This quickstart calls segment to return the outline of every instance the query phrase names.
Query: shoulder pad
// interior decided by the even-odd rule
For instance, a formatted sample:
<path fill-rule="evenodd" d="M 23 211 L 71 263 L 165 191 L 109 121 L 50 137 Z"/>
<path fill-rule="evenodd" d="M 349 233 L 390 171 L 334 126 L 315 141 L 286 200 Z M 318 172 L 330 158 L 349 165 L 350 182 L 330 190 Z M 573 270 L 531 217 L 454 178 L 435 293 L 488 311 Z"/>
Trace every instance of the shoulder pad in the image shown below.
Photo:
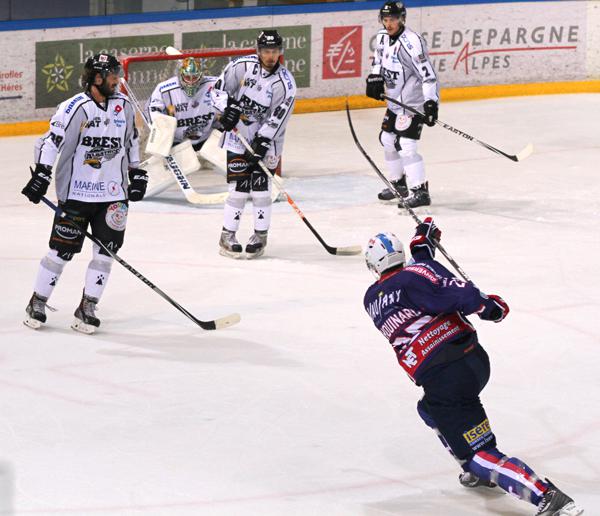
<path fill-rule="evenodd" d="M 179 87 L 179 83 L 176 77 L 173 77 L 169 79 L 165 81 L 164 81 L 157 86 L 159 90 L 161 93 L 166 91 L 172 89 Z"/>
<path fill-rule="evenodd" d="M 403 47 L 412 55 L 417 55 L 422 54 L 423 50 L 423 46 L 420 39 L 419 35 L 413 31 L 405 27 L 405 29 L 398 39 L 401 41 Z"/>
<path fill-rule="evenodd" d="M 61 106 L 64 110 L 64 114 L 69 114 L 79 105 L 90 100 L 88 96 L 83 93 L 80 93 L 69 99 L 68 99 L 61 104 Z"/>

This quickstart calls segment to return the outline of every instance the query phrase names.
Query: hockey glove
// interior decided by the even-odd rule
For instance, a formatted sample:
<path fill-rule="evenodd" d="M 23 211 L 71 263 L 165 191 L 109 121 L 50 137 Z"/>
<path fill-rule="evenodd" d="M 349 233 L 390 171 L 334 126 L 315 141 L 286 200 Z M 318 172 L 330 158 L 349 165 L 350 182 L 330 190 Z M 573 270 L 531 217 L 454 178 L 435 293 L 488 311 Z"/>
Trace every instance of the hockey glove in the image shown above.
<path fill-rule="evenodd" d="M 427 253 L 423 258 L 430 259 L 434 259 L 435 251 L 435 247 L 439 242 L 441 238 L 441 230 L 436 226 L 431 217 L 427 217 L 422 223 L 417 226 L 415 234 L 410 243 L 411 254 L 416 258 L 422 253 Z"/>
<path fill-rule="evenodd" d="M 128 174 L 130 183 L 127 191 L 129 200 L 134 202 L 142 200 L 145 194 L 147 186 L 148 180 L 148 176 L 145 170 L 139 169 L 134 168 L 129 170 Z"/>
<path fill-rule="evenodd" d="M 240 117 L 242 113 L 241 109 L 237 103 L 233 100 L 229 98 L 228 104 L 223 113 L 220 119 L 222 126 L 224 131 L 230 131 L 234 129 L 239 121 Z"/>
<path fill-rule="evenodd" d="M 384 93 L 384 81 L 382 76 L 377 74 L 370 74 L 366 80 L 366 96 L 372 98 L 376 100 L 382 100 L 381 97 Z"/>
<path fill-rule="evenodd" d="M 46 193 L 51 180 L 51 167 L 37 163 L 34 171 L 30 166 L 30 169 L 32 176 L 31 178 L 23 189 L 21 193 L 27 197 L 32 203 L 37 204 L 39 203 L 41 199 Z"/>
<path fill-rule="evenodd" d="M 270 146 L 271 140 L 267 138 L 261 136 L 257 136 L 252 143 L 252 153 L 248 152 L 246 154 L 246 158 L 249 163 L 254 165 L 263 160 Z"/>
<path fill-rule="evenodd" d="M 508 314 L 510 310 L 508 305 L 499 295 L 488 295 L 488 298 L 477 313 L 480 318 L 484 320 L 489 320 L 497 323 L 502 321 Z"/>
<path fill-rule="evenodd" d="M 438 103 L 432 100 L 427 100 L 424 104 L 423 108 L 424 110 L 424 120 L 425 124 L 431 127 L 434 126 L 438 118 Z"/>

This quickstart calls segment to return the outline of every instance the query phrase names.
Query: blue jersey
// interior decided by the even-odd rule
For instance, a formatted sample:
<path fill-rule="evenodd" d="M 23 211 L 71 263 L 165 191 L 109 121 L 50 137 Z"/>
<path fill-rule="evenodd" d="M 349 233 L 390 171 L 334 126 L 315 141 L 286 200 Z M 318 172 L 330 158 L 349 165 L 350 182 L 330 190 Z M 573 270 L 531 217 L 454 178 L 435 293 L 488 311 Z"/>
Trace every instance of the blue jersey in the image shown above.
<path fill-rule="evenodd" d="M 399 363 L 417 384 L 423 373 L 434 365 L 458 359 L 477 345 L 477 336 L 474 328 L 465 316 L 480 311 L 485 305 L 486 297 L 471 283 L 458 279 L 440 263 L 429 258 L 426 253 L 415 253 L 415 262 L 401 269 L 383 274 L 380 279 L 368 288 L 364 298 L 364 306 L 375 325 L 388 340 L 396 353 Z"/>

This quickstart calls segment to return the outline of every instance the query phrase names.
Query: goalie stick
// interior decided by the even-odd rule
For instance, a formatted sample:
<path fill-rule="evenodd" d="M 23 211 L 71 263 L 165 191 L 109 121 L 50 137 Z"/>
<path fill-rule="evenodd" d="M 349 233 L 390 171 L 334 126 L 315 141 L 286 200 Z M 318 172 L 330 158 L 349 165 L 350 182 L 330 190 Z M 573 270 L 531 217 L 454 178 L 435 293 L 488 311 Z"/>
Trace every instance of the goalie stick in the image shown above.
<path fill-rule="evenodd" d="M 177 183 L 184 195 L 187 201 L 193 204 L 219 204 L 224 202 L 228 195 L 228 192 L 213 194 L 202 194 L 195 191 L 176 161 L 171 155 L 164 158 L 168 168 L 173 175 Z M 129 85 L 125 79 L 121 77 L 121 82 L 130 100 L 136 109 L 140 114 L 147 127 L 150 127 L 150 122 L 141 107 L 140 103 Z"/>
<path fill-rule="evenodd" d="M 266 174 L 271 176 L 273 182 L 277 188 L 285 197 L 287 201 L 317 239 L 327 251 L 329 253 L 333 255 L 353 255 L 360 254 L 362 250 L 361 246 L 335 247 L 328 245 L 308 220 L 290 196 L 285 190 L 280 177 L 267 168 L 263 161 L 259 159 L 258 163 L 261 168 Z M 246 149 L 251 153 L 253 153 L 253 149 L 245 138 L 240 133 L 235 127 L 233 131 Z"/>
<path fill-rule="evenodd" d="M 395 187 L 386 177 L 377 166 L 362 146 L 355 132 L 350 113 L 348 101 L 346 99 L 346 108 L 347 118 L 353 139 L 356 145 L 373 169 L 386 185 L 394 194 L 402 205 L 408 212 L 416 223 L 421 224 L 422 222 L 412 208 L 408 206 L 398 190 Z M 465 281 L 471 281 L 468 276 L 462 268 L 449 254 L 439 242 L 433 241 L 434 244 L 448 261 Z"/>
<path fill-rule="evenodd" d="M 450 131 L 491 151 L 497 154 L 505 157 L 513 161 L 518 162 L 522 161 L 531 155 L 533 151 L 533 144 L 529 143 L 525 148 L 515 155 L 508 154 L 454 127 L 438 119 L 437 119 L 435 123 Z M 380 97 L 407 110 L 420 117 L 425 118 L 423 114 L 417 110 L 395 99 L 384 94 Z"/>
<path fill-rule="evenodd" d="M 210 330 L 221 329 L 238 323 L 241 319 L 240 315 L 235 313 L 213 320 L 204 321 L 198 319 L 154 284 L 138 271 L 105 245 L 97 238 L 82 228 L 72 219 L 69 220 L 88 238 L 93 242 L 100 247 L 119 263 L 178 310 L 204 330 Z M 61 208 L 45 197 L 40 198 L 45 204 L 57 213 L 60 217 L 67 218 L 68 216 Z"/>

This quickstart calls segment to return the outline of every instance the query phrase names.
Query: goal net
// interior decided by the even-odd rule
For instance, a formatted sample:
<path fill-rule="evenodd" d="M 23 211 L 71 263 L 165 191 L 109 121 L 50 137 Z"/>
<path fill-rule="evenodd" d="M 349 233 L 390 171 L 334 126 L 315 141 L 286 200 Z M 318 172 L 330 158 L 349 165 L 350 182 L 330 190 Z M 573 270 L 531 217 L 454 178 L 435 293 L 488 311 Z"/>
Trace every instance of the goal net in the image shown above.
<path fill-rule="evenodd" d="M 194 57 L 199 61 L 203 75 L 214 76 L 219 76 L 226 65 L 236 57 L 255 53 L 255 48 L 216 49 L 210 48 L 182 50 L 180 55 L 171 55 L 164 53 L 151 53 L 128 56 L 121 59 L 125 79 L 142 108 L 146 108 L 151 95 L 157 84 L 177 75 L 180 62 L 187 57 Z M 170 172 L 166 168 L 163 172 L 153 171 L 149 178 L 148 191 L 149 196 L 156 195 L 172 187 L 177 188 Z M 192 184 L 209 190 L 216 185 L 224 186 L 224 180 L 212 172 L 206 172 L 205 168 L 212 168 L 208 163 L 201 161 L 202 167 L 199 174 L 194 174 Z M 149 131 L 140 114 L 136 112 L 136 123 L 140 136 L 140 156 L 142 161 L 150 157 L 144 153 Z M 213 149 L 216 142 L 210 141 L 206 143 Z M 209 140 L 217 139 L 214 134 Z"/>

